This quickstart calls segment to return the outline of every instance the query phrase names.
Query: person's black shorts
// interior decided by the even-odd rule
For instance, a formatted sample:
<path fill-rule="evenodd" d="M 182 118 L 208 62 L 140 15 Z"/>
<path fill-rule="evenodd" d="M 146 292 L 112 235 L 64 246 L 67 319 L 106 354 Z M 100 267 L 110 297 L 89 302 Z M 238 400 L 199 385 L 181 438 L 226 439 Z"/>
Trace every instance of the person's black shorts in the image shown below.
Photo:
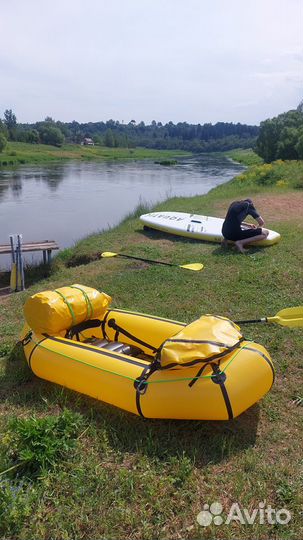
<path fill-rule="evenodd" d="M 225 231 L 224 230 L 223 235 L 227 240 L 236 241 L 254 237 L 262 234 L 262 229 L 263 228 L 259 227 L 257 228 L 239 229 L 231 231 Z"/>

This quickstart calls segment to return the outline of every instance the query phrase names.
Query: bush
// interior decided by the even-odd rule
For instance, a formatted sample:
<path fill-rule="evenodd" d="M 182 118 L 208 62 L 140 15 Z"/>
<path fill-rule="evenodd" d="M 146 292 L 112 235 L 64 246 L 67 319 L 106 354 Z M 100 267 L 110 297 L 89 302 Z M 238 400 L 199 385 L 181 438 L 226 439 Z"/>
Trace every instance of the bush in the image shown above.
<path fill-rule="evenodd" d="M 43 418 L 32 417 L 28 419 L 20 418 L 14 418 L 9 422 L 8 431 L 3 440 L 4 447 L 5 445 L 11 462 L 9 467 L 14 467 L 14 471 L 19 474 L 21 473 L 36 477 L 43 470 L 48 470 L 54 468 L 58 461 L 65 458 L 75 447 L 75 443 L 79 430 L 83 423 L 81 415 L 66 410 L 58 416 L 50 416 Z"/>
<path fill-rule="evenodd" d="M 234 182 L 243 186 L 266 186 L 289 187 L 297 189 L 303 189 L 303 162 L 295 160 L 284 161 L 282 160 L 278 160 L 269 164 L 265 164 L 252 167 L 235 178 Z"/>
<path fill-rule="evenodd" d="M 44 125 L 42 130 L 41 130 L 39 135 L 42 143 L 45 144 L 61 147 L 64 141 L 64 136 L 60 129 L 54 126 L 50 125 Z"/>

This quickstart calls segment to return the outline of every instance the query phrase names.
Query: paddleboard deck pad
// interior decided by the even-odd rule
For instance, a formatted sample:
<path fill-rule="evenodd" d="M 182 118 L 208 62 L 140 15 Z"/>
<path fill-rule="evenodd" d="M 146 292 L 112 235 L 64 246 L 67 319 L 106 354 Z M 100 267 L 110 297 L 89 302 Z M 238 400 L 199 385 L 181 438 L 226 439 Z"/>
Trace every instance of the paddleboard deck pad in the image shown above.
<path fill-rule="evenodd" d="M 178 235 L 195 239 L 220 243 L 223 238 L 221 231 L 224 220 L 220 218 L 180 212 L 154 212 L 142 215 L 139 217 L 145 227 L 154 229 L 171 234 Z M 251 243 L 254 245 L 268 246 L 277 243 L 280 239 L 280 234 L 269 229 L 269 234 L 266 240 Z"/>

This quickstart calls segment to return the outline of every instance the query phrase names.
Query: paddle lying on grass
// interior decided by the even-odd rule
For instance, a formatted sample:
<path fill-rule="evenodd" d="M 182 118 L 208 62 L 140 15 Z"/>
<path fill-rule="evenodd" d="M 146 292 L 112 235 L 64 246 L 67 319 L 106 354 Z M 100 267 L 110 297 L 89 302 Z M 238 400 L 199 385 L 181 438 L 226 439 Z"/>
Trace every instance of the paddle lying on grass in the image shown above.
<path fill-rule="evenodd" d="M 177 267 L 189 270 L 195 271 L 199 271 L 203 269 L 204 265 L 201 263 L 195 263 L 180 265 L 161 261 L 148 259 L 134 256 L 132 256 L 120 253 L 108 252 L 104 252 L 100 254 L 102 258 L 120 257 L 142 261 L 154 264 L 159 264 L 168 266 Z"/>
<path fill-rule="evenodd" d="M 261 322 L 262 323 L 274 323 L 278 324 L 282 326 L 293 327 L 303 327 L 303 306 L 298 306 L 296 307 L 286 308 L 281 310 L 274 316 L 261 318 L 259 319 L 249 320 L 235 321 L 238 325 L 244 324 L 257 323 Z"/>

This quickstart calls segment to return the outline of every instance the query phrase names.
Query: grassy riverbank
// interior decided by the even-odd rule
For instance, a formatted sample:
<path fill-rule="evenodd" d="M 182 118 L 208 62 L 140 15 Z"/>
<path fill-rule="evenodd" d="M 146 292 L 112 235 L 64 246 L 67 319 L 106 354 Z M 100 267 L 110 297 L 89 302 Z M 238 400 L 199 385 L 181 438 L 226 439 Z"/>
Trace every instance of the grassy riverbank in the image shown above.
<path fill-rule="evenodd" d="M 156 150 L 141 148 L 110 148 L 98 146 L 64 145 L 60 147 L 39 144 L 37 145 L 23 143 L 9 142 L 0 156 L 0 167 L 4 168 L 17 166 L 21 164 L 29 164 L 33 165 L 72 159 L 75 160 L 123 160 L 162 159 L 171 159 L 178 155 L 182 156 L 191 154 L 185 152 L 174 150 Z"/>
<path fill-rule="evenodd" d="M 263 163 L 263 160 L 254 152 L 250 149 L 234 149 L 236 150 L 231 150 L 224 153 L 227 157 L 229 157 L 234 160 L 247 166 L 251 166 L 261 164 Z"/>
<path fill-rule="evenodd" d="M 281 243 L 268 248 L 250 248 L 249 255 L 239 255 L 233 249 L 223 250 L 216 244 L 198 242 L 143 230 L 138 217 L 140 210 L 115 228 L 83 240 L 74 248 L 63 251 L 54 262 L 49 275 L 43 278 L 43 268 L 27 275 L 28 290 L 0 299 L 1 346 L 0 423 L 4 437 L 0 447 L 0 472 L 22 462 L 30 442 L 37 444 L 36 456 L 31 468 L 18 467 L 0 477 L 0 534 L 5 538 L 42 539 L 120 538 L 125 539 L 214 538 L 301 539 L 303 534 L 301 515 L 303 469 L 299 448 L 302 437 L 302 369 L 303 330 L 256 324 L 243 328 L 247 337 L 263 344 L 271 354 L 276 368 L 276 381 L 269 395 L 232 422 L 186 422 L 145 420 L 31 376 L 22 359 L 20 348 L 14 346 L 22 325 L 22 305 L 28 296 L 43 289 L 50 289 L 71 283 L 83 283 L 108 292 L 113 298 L 113 305 L 188 322 L 205 313 L 216 313 L 237 320 L 272 315 L 284 307 L 302 305 L 303 219 L 302 162 L 277 162 L 269 166 L 259 164 L 250 168 L 228 184 L 220 186 L 204 196 L 168 200 L 156 208 L 163 210 L 179 210 L 223 216 L 230 201 L 240 197 L 252 197 L 269 227 L 282 233 Z M 199 526 L 195 518 L 205 505 L 217 501 L 223 505 L 225 518 L 233 502 L 252 512 L 262 501 L 276 509 L 286 508 L 292 513 L 289 525 L 261 524 L 257 516 L 254 525 L 230 524 Z M 100 260 L 98 253 L 106 250 L 126 253 L 177 263 L 204 262 L 204 272 L 194 272 L 117 258 Z M 29 419 L 33 414 L 37 421 L 25 425 L 9 424 L 12 418 Z"/>

